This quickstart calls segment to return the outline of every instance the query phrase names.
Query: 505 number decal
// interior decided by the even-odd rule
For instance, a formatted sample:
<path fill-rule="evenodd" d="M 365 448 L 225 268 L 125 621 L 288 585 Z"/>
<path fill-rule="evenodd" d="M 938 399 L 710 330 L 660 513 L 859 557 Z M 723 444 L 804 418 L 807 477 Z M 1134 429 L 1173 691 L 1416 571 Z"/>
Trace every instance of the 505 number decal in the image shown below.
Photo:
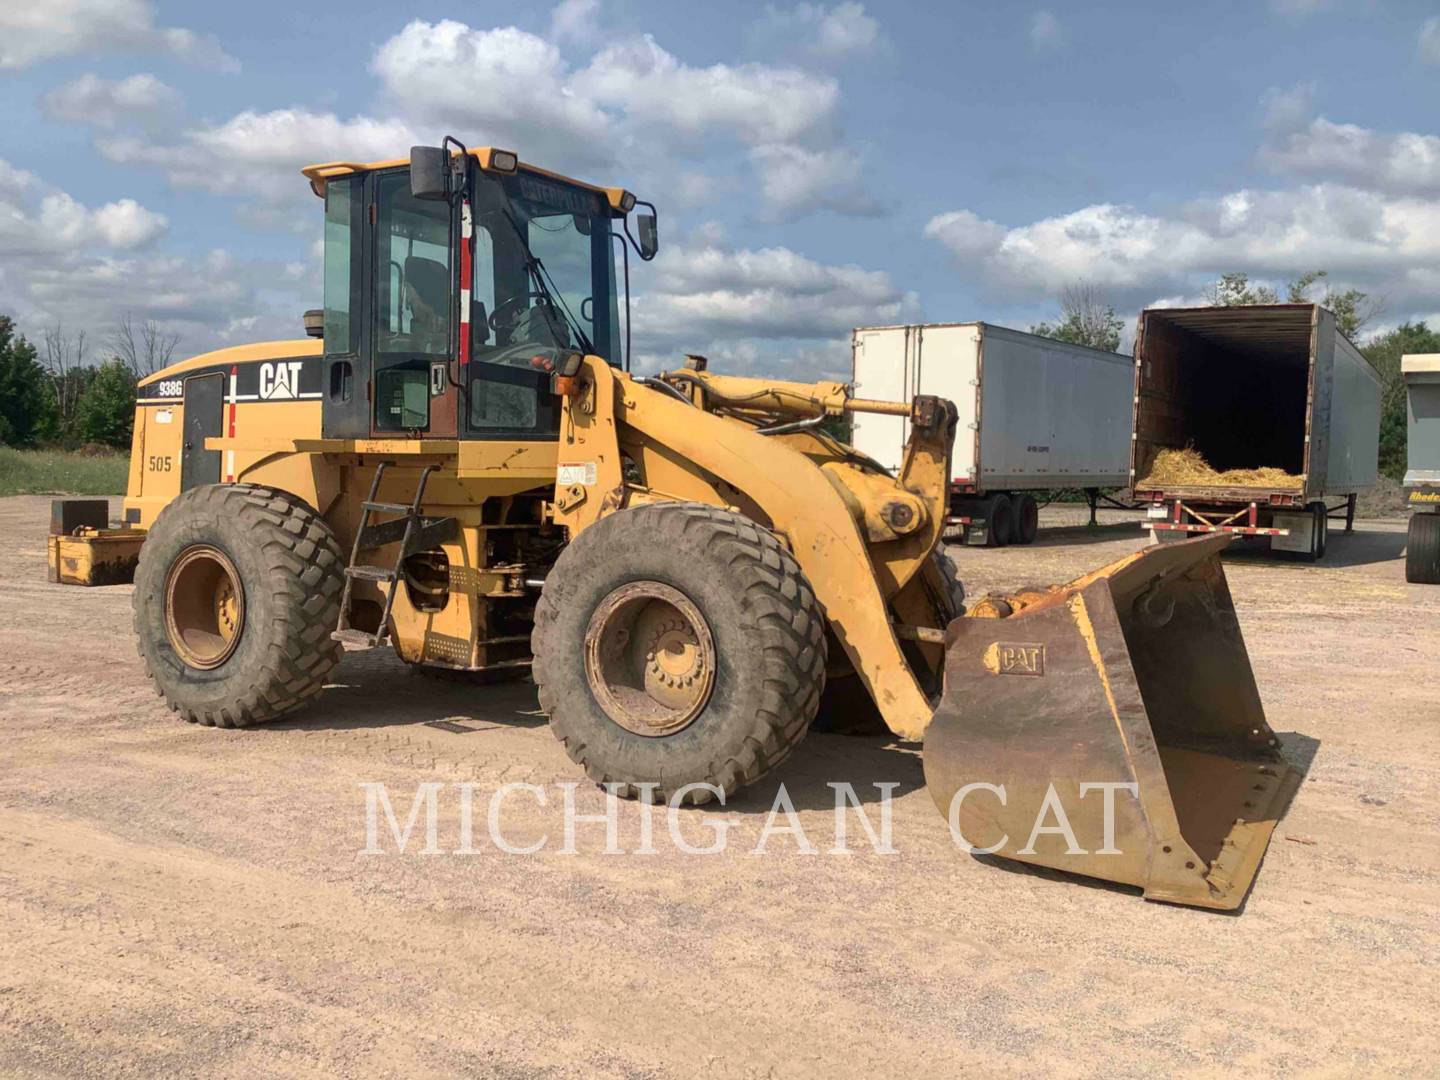
<path fill-rule="evenodd" d="M 153 472 L 170 472 L 172 469 L 172 457 L 167 455 L 165 456 L 149 456 L 147 459 L 147 470 Z"/>

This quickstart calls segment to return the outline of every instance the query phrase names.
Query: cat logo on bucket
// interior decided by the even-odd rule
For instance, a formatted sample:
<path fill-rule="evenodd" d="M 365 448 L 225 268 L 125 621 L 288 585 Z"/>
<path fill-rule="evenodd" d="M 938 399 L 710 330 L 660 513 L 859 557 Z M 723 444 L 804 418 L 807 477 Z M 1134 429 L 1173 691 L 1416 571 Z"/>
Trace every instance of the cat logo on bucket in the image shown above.
<path fill-rule="evenodd" d="M 303 365 L 302 361 L 268 362 L 260 364 L 259 377 L 259 397 L 264 400 L 283 399 L 293 399 L 299 396 L 300 373 Z"/>
<path fill-rule="evenodd" d="M 992 674 L 1040 676 L 1044 674 L 1045 662 L 1045 649 L 1044 644 L 995 642 L 988 647 L 982 659 L 985 666 Z"/>

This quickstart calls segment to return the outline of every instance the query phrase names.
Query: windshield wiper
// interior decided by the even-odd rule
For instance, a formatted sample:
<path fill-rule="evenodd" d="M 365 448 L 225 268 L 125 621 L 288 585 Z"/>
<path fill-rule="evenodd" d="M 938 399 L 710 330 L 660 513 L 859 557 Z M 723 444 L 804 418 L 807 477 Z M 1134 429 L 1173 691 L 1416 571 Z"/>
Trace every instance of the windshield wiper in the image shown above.
<path fill-rule="evenodd" d="M 543 263 L 532 251 L 524 231 L 512 212 L 512 205 L 508 193 L 501 187 L 501 193 L 507 205 L 499 211 L 511 226 L 526 256 L 526 267 L 535 285 L 535 291 L 545 297 L 552 308 L 561 311 L 569 329 L 587 354 L 595 354 L 594 345 L 564 301 Z"/>

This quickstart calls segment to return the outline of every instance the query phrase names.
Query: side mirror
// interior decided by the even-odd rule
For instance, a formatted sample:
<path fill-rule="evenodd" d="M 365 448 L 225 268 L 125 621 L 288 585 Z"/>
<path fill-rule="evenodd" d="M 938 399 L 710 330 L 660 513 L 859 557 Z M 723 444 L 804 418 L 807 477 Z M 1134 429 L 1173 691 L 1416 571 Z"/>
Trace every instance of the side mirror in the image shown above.
<path fill-rule="evenodd" d="M 410 155 L 410 187 L 412 196 L 418 199 L 443 200 L 449 198 L 451 169 L 448 151 L 444 147 L 413 146 Z"/>
<path fill-rule="evenodd" d="M 654 258 L 658 251 L 658 223 L 656 215 L 652 213 L 637 215 L 638 247 L 642 259 L 648 261 Z"/>

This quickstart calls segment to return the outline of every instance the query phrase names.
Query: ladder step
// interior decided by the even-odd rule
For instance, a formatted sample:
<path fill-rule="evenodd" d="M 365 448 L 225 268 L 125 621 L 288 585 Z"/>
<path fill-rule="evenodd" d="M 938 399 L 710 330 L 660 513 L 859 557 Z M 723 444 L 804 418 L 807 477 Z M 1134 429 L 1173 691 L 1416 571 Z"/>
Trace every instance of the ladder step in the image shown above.
<path fill-rule="evenodd" d="M 388 635 L 378 635 L 360 630 L 347 628 L 333 631 L 330 639 L 346 644 L 367 648 L 379 647 L 388 641 Z"/>
<path fill-rule="evenodd" d="M 345 567 L 345 574 L 350 577 L 361 580 L 380 582 L 393 582 L 396 578 L 395 571 L 381 567 L 364 565 Z"/>
<path fill-rule="evenodd" d="M 410 515 L 413 508 L 407 504 L 398 504 L 369 501 L 363 501 L 362 506 L 366 510 L 385 513 Z"/>

